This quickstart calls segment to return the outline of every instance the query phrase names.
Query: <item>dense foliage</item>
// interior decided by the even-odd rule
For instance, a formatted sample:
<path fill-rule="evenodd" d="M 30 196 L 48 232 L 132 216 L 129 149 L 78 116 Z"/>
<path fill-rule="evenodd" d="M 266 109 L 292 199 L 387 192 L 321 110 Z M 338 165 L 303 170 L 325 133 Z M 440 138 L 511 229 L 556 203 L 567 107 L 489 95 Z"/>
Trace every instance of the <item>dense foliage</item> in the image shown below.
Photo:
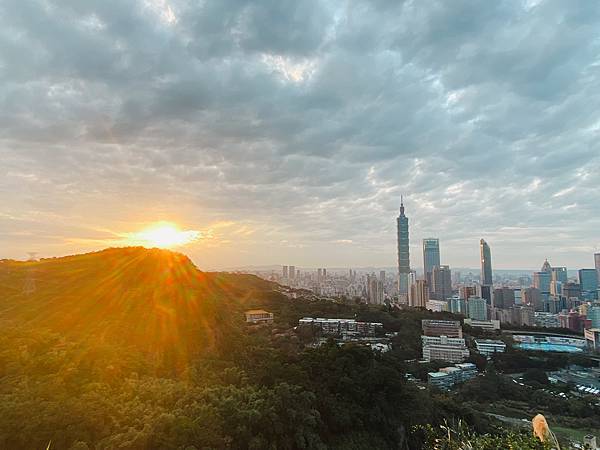
<path fill-rule="evenodd" d="M 445 316 L 425 311 L 393 311 L 318 300 L 288 299 L 271 284 L 249 275 L 199 273 L 184 256 L 158 250 L 114 249 L 99 253 L 27 263 L 0 261 L 0 427 L 0 448 L 23 449 L 50 447 L 60 449 L 112 448 L 133 449 L 177 448 L 184 449 L 325 449 L 422 448 L 433 437 L 418 426 L 429 424 L 436 430 L 447 420 L 465 420 L 471 433 L 492 433 L 482 439 L 529 439 L 505 436 L 472 402 L 483 401 L 491 379 L 485 377 L 459 394 L 470 398 L 471 404 L 444 393 L 418 389 L 416 384 L 405 382 L 406 360 L 419 357 L 420 319 Z M 380 354 L 358 345 L 338 346 L 332 341 L 316 349 L 305 348 L 297 334 L 289 331 L 303 315 L 350 317 L 383 322 L 387 330 L 397 332 L 394 352 Z M 245 325 L 243 310 L 263 306 L 276 314 L 276 325 L 265 328 Z M 36 291 L 21 288 L 28 285 L 33 277 Z"/>

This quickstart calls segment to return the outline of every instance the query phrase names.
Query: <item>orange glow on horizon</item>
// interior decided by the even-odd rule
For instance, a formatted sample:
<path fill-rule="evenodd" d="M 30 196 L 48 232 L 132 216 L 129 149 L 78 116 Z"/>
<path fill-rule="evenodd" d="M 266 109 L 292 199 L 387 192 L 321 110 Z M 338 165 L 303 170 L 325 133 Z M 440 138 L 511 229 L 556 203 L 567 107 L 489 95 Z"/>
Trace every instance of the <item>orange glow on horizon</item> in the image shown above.
<path fill-rule="evenodd" d="M 132 233 L 127 236 L 128 243 L 145 247 L 169 248 L 180 247 L 198 240 L 201 236 L 200 231 L 190 230 L 180 230 L 177 225 L 169 222 L 160 222 L 138 232 Z"/>

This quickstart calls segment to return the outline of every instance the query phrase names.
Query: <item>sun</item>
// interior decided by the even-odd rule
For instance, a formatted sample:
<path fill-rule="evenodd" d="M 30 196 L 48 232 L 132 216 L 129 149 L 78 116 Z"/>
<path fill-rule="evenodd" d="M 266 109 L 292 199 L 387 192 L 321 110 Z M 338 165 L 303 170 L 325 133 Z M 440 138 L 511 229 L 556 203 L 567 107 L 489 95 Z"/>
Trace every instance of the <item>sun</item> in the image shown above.
<path fill-rule="evenodd" d="M 146 247 L 171 248 L 185 245 L 193 242 L 200 238 L 200 232 L 192 230 L 180 230 L 175 224 L 168 222 L 160 222 L 131 235 L 129 240 L 135 245 L 140 245 Z"/>

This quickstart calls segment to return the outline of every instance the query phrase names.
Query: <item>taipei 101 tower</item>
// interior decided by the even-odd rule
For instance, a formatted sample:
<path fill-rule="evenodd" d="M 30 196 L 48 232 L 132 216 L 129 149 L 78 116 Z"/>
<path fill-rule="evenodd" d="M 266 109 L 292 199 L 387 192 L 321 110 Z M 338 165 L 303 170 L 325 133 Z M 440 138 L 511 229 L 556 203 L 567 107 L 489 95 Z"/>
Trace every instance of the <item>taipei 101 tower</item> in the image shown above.
<path fill-rule="evenodd" d="M 408 217 L 406 216 L 402 197 L 401 198 L 400 214 L 397 219 L 397 233 L 398 255 L 398 287 L 400 296 L 408 296 L 408 285 L 410 270 L 409 243 L 409 234 Z"/>

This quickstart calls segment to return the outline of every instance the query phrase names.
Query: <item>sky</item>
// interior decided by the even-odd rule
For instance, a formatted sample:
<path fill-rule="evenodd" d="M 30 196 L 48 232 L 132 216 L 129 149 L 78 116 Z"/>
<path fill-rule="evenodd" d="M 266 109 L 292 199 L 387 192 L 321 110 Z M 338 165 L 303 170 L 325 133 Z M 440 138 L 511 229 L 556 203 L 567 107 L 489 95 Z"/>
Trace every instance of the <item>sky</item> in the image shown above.
<path fill-rule="evenodd" d="M 0 4 L 0 258 L 25 258 L 31 250 L 43 257 L 85 252 L 126 243 L 129 237 L 157 222 L 170 222 L 196 238 L 179 248 L 204 269 L 273 264 L 313 267 L 394 266 L 396 259 L 396 222 L 401 194 L 410 220 L 412 266 L 422 267 L 421 238 L 439 237 L 443 265 L 478 267 L 480 237 L 491 245 L 494 268 L 538 269 L 544 261 L 573 269 L 593 266 L 593 253 L 600 248 L 600 2 L 590 1 L 331 0 L 194 1 L 176 0 L 3 0 Z"/>

